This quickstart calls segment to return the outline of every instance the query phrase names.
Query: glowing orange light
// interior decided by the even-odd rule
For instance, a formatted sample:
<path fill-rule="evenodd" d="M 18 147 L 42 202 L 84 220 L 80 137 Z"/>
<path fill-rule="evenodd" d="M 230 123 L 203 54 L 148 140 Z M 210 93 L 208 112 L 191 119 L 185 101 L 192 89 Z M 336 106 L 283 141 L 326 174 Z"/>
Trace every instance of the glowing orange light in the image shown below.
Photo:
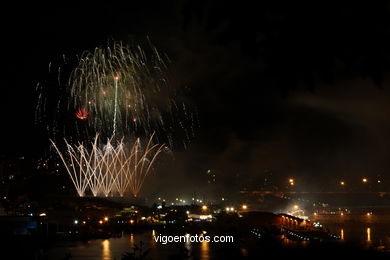
<path fill-rule="evenodd" d="M 202 208 L 202 210 L 207 210 L 207 206 L 205 205 L 203 205 Z"/>
<path fill-rule="evenodd" d="M 363 178 L 362 181 L 363 183 L 367 183 L 368 179 L 367 181 L 367 178 Z"/>
<path fill-rule="evenodd" d="M 82 108 L 80 108 L 80 110 L 79 108 L 75 114 L 78 119 L 84 120 L 88 118 L 89 113 L 86 109 Z"/>

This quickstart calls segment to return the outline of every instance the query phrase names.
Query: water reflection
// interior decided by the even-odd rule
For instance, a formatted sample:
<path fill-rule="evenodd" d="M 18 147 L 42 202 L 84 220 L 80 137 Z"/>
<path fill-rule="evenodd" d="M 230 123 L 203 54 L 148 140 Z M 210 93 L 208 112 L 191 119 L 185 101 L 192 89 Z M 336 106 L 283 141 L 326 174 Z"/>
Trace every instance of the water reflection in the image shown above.
<path fill-rule="evenodd" d="M 157 243 L 155 239 L 156 235 L 155 230 L 152 230 L 152 236 L 151 243 L 150 244 L 151 248 L 156 248 L 157 247 Z"/>
<path fill-rule="evenodd" d="M 111 255 L 110 246 L 110 241 L 108 239 L 104 239 L 106 240 L 102 241 L 102 260 L 110 260 L 112 259 Z"/>
<path fill-rule="evenodd" d="M 202 243 L 201 241 L 200 250 L 200 260 L 206 260 L 210 259 L 210 254 L 209 250 L 210 252 L 209 242 L 203 241 Z"/>
<path fill-rule="evenodd" d="M 189 238 L 190 234 L 187 233 L 185 236 L 186 236 L 186 240 L 184 244 L 184 246 L 190 253 L 192 249 L 192 243 L 191 243 Z"/>
<path fill-rule="evenodd" d="M 134 236 L 132 232 L 130 235 L 130 247 L 133 248 L 135 244 L 134 240 Z"/>
<path fill-rule="evenodd" d="M 371 242 L 371 230 L 369 226 L 367 229 L 367 242 Z"/>
<path fill-rule="evenodd" d="M 176 243 L 169 243 L 165 245 L 156 242 L 154 238 L 157 233 L 152 230 L 144 233 L 127 234 L 119 238 L 112 238 L 104 240 L 99 239 L 91 240 L 87 243 L 78 242 L 71 246 L 59 246 L 52 249 L 49 259 L 62 259 L 67 252 L 71 252 L 72 256 L 72 260 L 96 260 L 120 259 L 124 252 L 134 252 L 132 249 L 142 241 L 144 244 L 143 249 L 153 248 L 148 255 L 146 259 L 171 259 L 172 255 L 177 255 L 179 251 L 178 247 Z M 332 223 L 325 226 L 330 228 L 331 232 L 340 235 L 341 240 L 348 242 L 353 241 L 359 242 L 369 247 L 376 247 L 380 246 L 380 250 L 386 250 L 390 248 L 390 224 L 364 223 L 344 223 Z M 188 250 L 191 255 L 190 259 L 208 260 L 218 255 L 218 245 L 205 242 L 197 243 L 188 242 L 181 245 Z M 305 247 L 309 242 L 302 243 L 302 242 L 290 240 L 284 237 L 283 241 L 283 245 L 287 247 L 296 247 L 294 246 Z M 244 256 L 249 253 L 241 247 L 241 254 Z"/>

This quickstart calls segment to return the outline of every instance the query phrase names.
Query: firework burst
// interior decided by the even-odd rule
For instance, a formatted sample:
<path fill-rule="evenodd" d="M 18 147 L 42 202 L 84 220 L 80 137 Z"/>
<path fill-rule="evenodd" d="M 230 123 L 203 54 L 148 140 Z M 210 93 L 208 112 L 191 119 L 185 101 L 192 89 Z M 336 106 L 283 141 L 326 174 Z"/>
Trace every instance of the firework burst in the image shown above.
<path fill-rule="evenodd" d="M 67 148 L 65 154 L 60 151 L 56 144 L 52 141 L 53 146 L 59 155 L 76 189 L 79 196 L 84 197 L 89 190 L 93 196 L 105 196 L 105 197 L 118 195 L 123 197 L 129 189 L 132 196 L 137 197 L 147 176 L 151 170 L 152 166 L 158 155 L 164 149 L 164 145 L 152 144 L 152 136 L 149 140 L 146 145 L 142 146 L 139 138 L 134 141 L 132 145 L 127 145 L 122 138 L 116 145 L 111 138 L 102 146 L 99 142 L 97 135 L 89 147 L 82 144 L 72 145 L 65 140 Z"/>
<path fill-rule="evenodd" d="M 137 196 L 155 160 L 164 147 L 174 148 L 175 137 L 186 147 L 194 133 L 194 113 L 190 112 L 181 92 L 168 78 L 168 69 L 169 59 L 162 55 L 150 44 L 148 53 L 139 47 L 131 48 L 117 41 L 103 48 L 97 48 L 92 52 L 86 51 L 77 59 L 76 66 L 69 73 L 67 82 L 62 82 L 60 72 L 64 73 L 60 66 L 56 72 L 56 78 L 53 82 L 57 82 L 59 86 L 54 95 L 50 90 L 45 97 L 41 85 L 36 86 L 40 89 L 36 114 L 36 122 L 51 121 L 47 128 L 52 138 L 51 142 L 62 161 L 80 197 L 90 192 L 94 196 L 108 196 L 116 194 L 123 197 L 128 189 L 133 196 Z M 61 134 L 65 140 L 65 153 L 61 152 L 55 134 Z M 68 140 L 91 140 L 92 146 L 84 146 L 82 141 L 73 146 Z M 100 144 L 98 135 L 108 140 L 104 145 Z M 49 101 L 48 97 L 58 96 L 58 102 Z M 166 144 L 168 146 L 153 144 L 152 139 L 156 139 L 159 144 Z M 146 146 L 141 144 L 141 139 L 147 139 Z M 124 143 L 123 139 L 136 141 Z M 64 56 L 63 60 L 65 64 L 69 63 Z M 49 70 L 54 68 L 50 63 Z"/>

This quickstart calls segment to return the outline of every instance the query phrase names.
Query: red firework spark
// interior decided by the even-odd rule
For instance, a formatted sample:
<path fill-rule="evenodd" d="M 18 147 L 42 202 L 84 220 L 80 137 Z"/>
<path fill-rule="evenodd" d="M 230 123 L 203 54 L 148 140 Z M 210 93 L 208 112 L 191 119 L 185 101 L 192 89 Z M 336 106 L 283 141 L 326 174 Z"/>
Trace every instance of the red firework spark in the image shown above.
<path fill-rule="evenodd" d="M 83 120 L 87 119 L 87 118 L 89 114 L 89 113 L 86 109 L 80 108 L 80 110 L 79 108 L 75 114 L 77 118 Z"/>

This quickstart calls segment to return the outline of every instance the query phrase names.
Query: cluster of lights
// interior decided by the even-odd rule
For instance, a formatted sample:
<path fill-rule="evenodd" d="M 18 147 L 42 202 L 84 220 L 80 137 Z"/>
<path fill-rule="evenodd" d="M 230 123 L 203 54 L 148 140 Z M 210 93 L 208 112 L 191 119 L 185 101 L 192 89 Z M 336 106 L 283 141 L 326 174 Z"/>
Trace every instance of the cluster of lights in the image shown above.
<path fill-rule="evenodd" d="M 368 178 L 365 177 L 361 179 L 361 182 L 364 183 L 368 183 L 369 182 Z M 341 180 L 340 183 L 341 186 L 345 186 L 346 184 L 344 180 Z M 377 182 L 379 184 L 382 182 L 380 181 L 382 180 L 378 179 Z"/>
<path fill-rule="evenodd" d="M 302 240 L 309 241 L 309 238 L 308 237 L 304 237 L 298 234 L 288 230 L 286 230 L 286 233 L 291 236 L 292 236 L 296 239 L 300 239 Z"/>
<path fill-rule="evenodd" d="M 289 177 L 288 182 L 290 186 L 294 186 L 295 184 L 295 180 L 294 178 L 290 178 Z M 365 177 L 361 179 L 362 183 L 367 183 L 369 182 L 368 178 Z M 345 180 L 340 180 L 339 182 L 340 186 L 345 186 L 346 184 Z M 379 183 L 380 185 L 381 181 L 379 178 L 377 181 L 378 185 Z"/>
<path fill-rule="evenodd" d="M 255 235 L 256 236 L 258 237 L 256 238 L 261 238 L 261 234 L 259 229 L 255 229 L 255 228 L 251 230 L 251 233 Z"/>
<path fill-rule="evenodd" d="M 317 228 L 322 228 L 322 224 L 318 223 L 320 222 L 315 222 L 314 221 L 313 226 Z"/>
<path fill-rule="evenodd" d="M 234 212 L 235 208 L 234 210 L 234 207 L 227 207 L 224 209 L 228 212 Z"/>

